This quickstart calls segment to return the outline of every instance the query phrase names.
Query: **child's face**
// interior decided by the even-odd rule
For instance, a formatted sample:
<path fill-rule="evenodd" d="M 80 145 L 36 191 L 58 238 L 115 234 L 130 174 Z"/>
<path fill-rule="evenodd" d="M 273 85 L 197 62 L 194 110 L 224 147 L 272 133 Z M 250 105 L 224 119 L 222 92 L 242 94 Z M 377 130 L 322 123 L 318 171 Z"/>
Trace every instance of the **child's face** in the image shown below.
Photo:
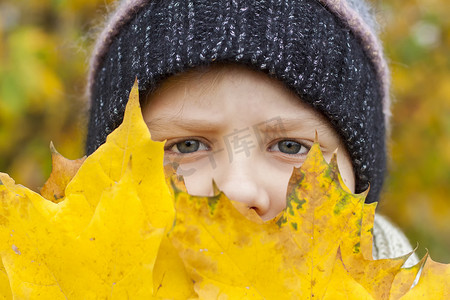
<path fill-rule="evenodd" d="M 338 163 L 344 182 L 353 192 L 354 188 L 354 176 L 351 161 L 342 143 L 334 130 L 325 119 L 277 81 L 261 73 L 241 67 L 223 71 L 219 77 L 215 71 L 202 77 L 194 76 L 182 77 L 175 82 L 164 86 L 149 96 L 147 104 L 143 108 L 143 116 L 148 125 L 153 140 L 160 141 L 167 140 L 165 148 L 165 163 L 175 162 L 179 164 L 177 173 L 183 175 L 188 193 L 194 195 L 213 196 L 212 178 L 218 186 L 231 200 L 242 202 L 249 208 L 254 208 L 264 221 L 273 218 L 285 208 L 287 185 L 294 166 L 298 167 L 302 164 L 313 141 L 317 130 L 321 147 L 327 161 L 338 147 Z"/>

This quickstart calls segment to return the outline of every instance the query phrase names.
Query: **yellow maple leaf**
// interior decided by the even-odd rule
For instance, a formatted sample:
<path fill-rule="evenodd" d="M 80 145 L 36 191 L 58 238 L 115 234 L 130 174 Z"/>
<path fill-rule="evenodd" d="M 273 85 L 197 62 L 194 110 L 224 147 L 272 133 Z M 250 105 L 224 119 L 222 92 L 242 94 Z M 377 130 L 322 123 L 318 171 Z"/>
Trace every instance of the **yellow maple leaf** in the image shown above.
<path fill-rule="evenodd" d="M 340 187 L 339 181 L 330 176 L 331 169 L 324 160 L 319 147 L 316 142 L 301 168 L 295 169 L 288 186 L 287 207 L 277 219 L 266 223 L 252 221 L 245 218 L 236 210 L 223 193 L 213 197 L 193 197 L 184 192 L 175 190 L 176 218 L 174 229 L 170 233 L 170 237 L 183 259 L 187 264 L 188 271 L 196 283 L 195 287 L 198 294 L 205 299 L 214 299 L 225 295 L 232 299 L 246 297 L 257 299 L 288 299 L 308 297 L 321 299 L 327 290 L 341 242 L 348 237 L 349 227 L 358 225 L 349 223 L 350 216 L 358 209 L 363 210 L 364 195 L 352 195 Z"/>
<path fill-rule="evenodd" d="M 410 290 L 414 281 L 425 260 L 408 269 L 401 268 L 411 253 L 399 258 L 372 260 L 372 230 L 376 204 L 364 204 L 365 194 L 353 195 L 345 187 L 338 171 L 336 155 L 328 165 L 321 154 L 319 143 L 314 143 L 303 165 L 294 171 L 288 186 L 287 207 L 275 220 L 268 222 L 249 220 L 239 212 L 223 193 L 210 197 L 193 197 L 178 188 L 179 184 L 173 186 L 175 197 L 176 217 L 175 226 L 168 234 L 186 265 L 189 274 L 195 282 L 194 289 L 202 299 L 399 299 L 406 294 L 405 299 L 418 293 L 425 299 L 447 299 L 450 265 L 432 265 L 422 284 Z M 426 288 L 431 280 L 441 289 L 436 293 Z"/>
<path fill-rule="evenodd" d="M 65 188 L 63 183 L 57 184 L 59 188 L 65 189 L 64 198 L 58 203 L 54 203 L 19 185 L 5 174 L 0 174 L 0 253 L 3 264 L 0 275 L 7 273 L 10 290 L 15 297 L 22 298 L 86 299 L 99 298 L 151 297 L 161 295 L 183 300 L 192 293 L 191 282 L 183 276 L 184 268 L 169 244 L 163 242 L 165 229 L 172 222 L 174 211 L 170 192 L 165 182 L 163 162 L 163 143 L 153 142 L 142 117 L 139 105 L 137 85 L 132 90 L 123 124 L 109 136 L 107 142 L 85 161 Z M 170 262 L 170 267 L 154 275 L 155 263 L 158 256 L 162 262 Z M 182 284 L 168 294 L 171 282 L 168 278 Z M 8 295 L 8 290 L 2 290 L 3 295 Z M 162 276 L 168 271 L 170 277 Z M 1 286 L 6 286 L 4 279 Z"/>
<path fill-rule="evenodd" d="M 301 168 L 294 168 L 288 187 L 286 209 L 274 220 L 263 222 L 255 212 L 232 202 L 212 182 L 215 194 L 212 198 L 188 195 L 182 177 L 176 175 L 170 166 L 163 167 L 163 143 L 152 141 L 139 106 L 137 82 L 131 91 L 123 122 L 108 138 L 106 142 L 78 168 L 79 162 L 69 162 L 55 154 L 52 175 L 42 192 L 44 197 L 18 185 L 6 174 L 0 174 L 0 297 L 35 299 L 41 298 L 70 299 L 124 298 L 177 299 L 199 298 L 204 299 L 407 299 L 449 299 L 450 266 L 436 263 L 425 257 L 417 265 L 407 269 L 400 268 L 407 256 L 394 259 L 372 260 L 372 231 L 376 204 L 364 204 L 365 194 L 353 195 L 345 187 L 339 174 L 335 155 L 329 165 L 323 158 L 318 143 L 314 144 Z M 422 267 L 422 274 L 417 285 L 411 289 L 414 279 Z"/>
<path fill-rule="evenodd" d="M 423 267 L 421 276 L 420 276 L 418 284 L 412 289 L 408 291 L 403 297 L 399 297 L 399 299 L 409 300 L 410 299 L 450 299 L 450 264 L 443 264 L 435 262 L 427 255 L 423 258 L 427 260 Z"/>
<path fill-rule="evenodd" d="M 84 161 L 85 161 L 86 157 L 79 159 L 74 160 L 70 160 L 64 157 L 57 151 L 51 142 L 50 147 L 52 158 L 52 171 L 49 178 L 42 188 L 40 193 L 43 197 L 56 203 L 60 201 L 64 198 L 65 194 L 65 189 L 67 185 L 72 179 Z"/>

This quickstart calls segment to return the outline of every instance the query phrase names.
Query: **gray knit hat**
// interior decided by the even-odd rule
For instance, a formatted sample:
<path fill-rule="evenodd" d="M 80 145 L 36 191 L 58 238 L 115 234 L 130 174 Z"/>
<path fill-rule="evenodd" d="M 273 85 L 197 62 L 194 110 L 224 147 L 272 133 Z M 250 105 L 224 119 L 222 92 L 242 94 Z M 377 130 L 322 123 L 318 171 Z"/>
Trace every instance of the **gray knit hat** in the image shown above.
<path fill-rule="evenodd" d="M 281 81 L 304 101 L 323 114 L 339 134 L 351 157 L 356 179 L 356 192 L 361 192 L 371 186 L 366 202 L 377 201 L 383 184 L 386 167 L 386 131 L 390 118 L 389 74 L 381 45 L 377 37 L 377 24 L 370 9 L 363 0 L 147 0 L 127 0 L 121 2 L 110 18 L 97 40 L 90 63 L 88 90 L 91 103 L 87 143 L 87 154 L 91 153 L 106 141 L 106 136 L 121 123 L 129 91 L 135 77 L 139 78 L 139 90 L 143 96 L 151 92 L 165 79 L 174 74 L 199 66 L 206 66 L 218 62 L 238 63 L 263 72 Z"/>

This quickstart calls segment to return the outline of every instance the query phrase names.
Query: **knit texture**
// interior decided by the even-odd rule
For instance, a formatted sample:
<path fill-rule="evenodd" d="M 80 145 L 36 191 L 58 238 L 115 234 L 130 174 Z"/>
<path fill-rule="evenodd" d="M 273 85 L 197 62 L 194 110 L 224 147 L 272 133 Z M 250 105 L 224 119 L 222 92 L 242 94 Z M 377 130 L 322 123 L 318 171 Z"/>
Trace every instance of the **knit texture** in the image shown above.
<path fill-rule="evenodd" d="M 396 226 L 389 222 L 387 218 L 376 213 L 374 221 L 373 234 L 373 259 L 379 259 L 394 258 L 402 256 L 412 252 L 413 250 L 407 238 Z M 419 259 L 414 252 L 405 263 L 404 267 L 410 267 L 418 263 Z"/>
<path fill-rule="evenodd" d="M 356 192 L 362 192 L 371 186 L 366 202 L 377 201 L 383 184 L 386 161 L 385 139 L 389 108 L 387 71 L 380 47 L 371 27 L 362 21 L 358 10 L 368 13 L 367 6 L 352 8 L 343 1 L 287 0 L 256 1 L 244 0 L 150 1 L 136 0 L 123 3 L 113 16 L 100 37 L 91 63 L 90 84 L 91 111 L 87 143 L 87 154 L 91 153 L 106 140 L 106 136 L 121 123 L 129 91 L 136 75 L 139 80 L 139 87 L 142 97 L 152 92 L 165 78 L 193 67 L 210 64 L 218 61 L 244 64 L 282 81 L 302 99 L 324 115 L 338 133 L 346 146 L 352 160 L 356 181 Z"/>

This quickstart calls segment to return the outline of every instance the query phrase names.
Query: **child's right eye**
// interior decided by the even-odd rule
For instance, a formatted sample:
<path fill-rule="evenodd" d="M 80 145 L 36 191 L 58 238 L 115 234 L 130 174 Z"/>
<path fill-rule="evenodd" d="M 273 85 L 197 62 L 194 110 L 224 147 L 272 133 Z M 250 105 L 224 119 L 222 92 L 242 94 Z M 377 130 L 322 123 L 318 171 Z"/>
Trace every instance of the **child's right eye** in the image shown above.
<path fill-rule="evenodd" d="M 194 153 L 195 152 L 199 150 L 209 150 L 209 149 L 204 143 L 194 139 L 187 139 L 177 142 L 173 143 L 168 146 L 167 146 L 165 150 L 169 150 L 175 153 L 184 154 Z"/>

